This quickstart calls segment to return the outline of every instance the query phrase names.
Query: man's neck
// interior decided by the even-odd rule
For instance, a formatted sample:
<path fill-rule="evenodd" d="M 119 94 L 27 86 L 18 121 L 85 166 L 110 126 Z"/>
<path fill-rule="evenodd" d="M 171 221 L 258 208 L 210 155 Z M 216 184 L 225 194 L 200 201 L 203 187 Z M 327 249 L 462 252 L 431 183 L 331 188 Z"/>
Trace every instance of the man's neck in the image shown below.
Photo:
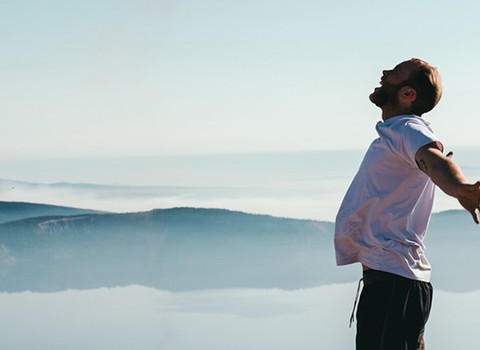
<path fill-rule="evenodd" d="M 409 114 L 413 114 L 410 108 L 406 109 L 407 108 L 402 108 L 390 106 L 386 106 L 382 108 L 382 119 L 385 121 L 396 116 Z"/>

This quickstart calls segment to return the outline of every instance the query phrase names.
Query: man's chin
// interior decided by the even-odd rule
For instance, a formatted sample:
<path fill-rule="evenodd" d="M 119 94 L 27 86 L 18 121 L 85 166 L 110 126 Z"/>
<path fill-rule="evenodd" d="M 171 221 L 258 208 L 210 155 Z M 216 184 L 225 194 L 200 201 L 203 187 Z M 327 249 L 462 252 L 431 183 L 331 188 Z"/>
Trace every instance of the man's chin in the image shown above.
<path fill-rule="evenodd" d="M 379 97 L 377 91 L 378 87 L 374 92 L 372 92 L 369 96 L 370 101 L 376 105 L 379 103 Z"/>
<path fill-rule="evenodd" d="M 386 102 L 385 94 L 383 90 L 379 87 L 377 87 L 369 96 L 370 101 L 378 107 L 382 107 Z"/>

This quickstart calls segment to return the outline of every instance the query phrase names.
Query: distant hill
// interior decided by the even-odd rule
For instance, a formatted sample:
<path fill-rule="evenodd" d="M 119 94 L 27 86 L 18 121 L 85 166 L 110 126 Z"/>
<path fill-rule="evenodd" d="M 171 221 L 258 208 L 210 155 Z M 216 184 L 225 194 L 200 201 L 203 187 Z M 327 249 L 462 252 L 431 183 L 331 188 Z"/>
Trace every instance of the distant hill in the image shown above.
<path fill-rule="evenodd" d="M 52 205 L 18 202 L 10 202 L 0 201 L 0 224 L 6 222 L 41 216 L 66 216 L 86 214 L 101 213 L 98 211 L 66 207 Z"/>
<path fill-rule="evenodd" d="M 360 273 L 359 265 L 336 268 L 333 247 L 334 223 L 283 218 L 217 209 L 178 208 L 123 214 L 76 212 L 76 209 L 18 203 L 16 211 L 25 213 L 32 212 L 32 217 L 0 224 L 0 291 L 50 291 L 118 286 L 137 284 L 168 290 L 187 290 L 234 287 L 295 289 L 358 280 Z M 480 243 L 480 229 L 464 211 L 450 211 L 433 215 L 427 242 L 427 254 L 434 267 L 433 281 L 436 288 L 453 291 L 465 291 L 480 289 L 480 279 L 472 266 L 477 266 L 476 250 Z M 56 210 L 65 210 L 74 215 L 57 215 Z M 39 212 L 47 216 L 38 216 Z"/>
<path fill-rule="evenodd" d="M 335 275 L 332 246 L 333 224 L 306 220 L 298 220 L 213 209 L 178 208 L 138 213 L 118 214 L 90 214 L 74 216 L 56 216 L 32 218 L 0 224 L 0 289 L 9 291 L 30 290 L 52 291 L 70 288 L 94 288 L 104 286 L 139 284 L 170 290 L 184 290 L 226 287 L 300 288 L 330 283 L 338 280 Z"/>

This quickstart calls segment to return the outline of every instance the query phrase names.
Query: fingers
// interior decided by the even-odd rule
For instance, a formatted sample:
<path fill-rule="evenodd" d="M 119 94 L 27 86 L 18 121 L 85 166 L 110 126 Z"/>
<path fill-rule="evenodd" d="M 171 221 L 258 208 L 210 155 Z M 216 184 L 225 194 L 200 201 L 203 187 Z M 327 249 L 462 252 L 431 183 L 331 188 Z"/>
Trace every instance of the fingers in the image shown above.
<path fill-rule="evenodd" d="M 480 224 L 479 212 L 480 208 L 480 181 L 475 182 L 477 183 L 471 184 L 464 184 L 459 191 L 459 195 L 458 199 L 460 203 L 471 215 L 476 224 Z"/>
<path fill-rule="evenodd" d="M 480 196 L 477 196 L 477 201 L 476 206 L 471 213 L 475 222 L 478 224 L 480 224 L 479 216 L 480 200 Z M 476 183 L 472 185 L 473 191 L 475 191 L 478 193 L 480 190 L 480 181 L 477 181 Z"/>
<path fill-rule="evenodd" d="M 480 224 L 480 222 L 478 214 L 478 209 L 474 209 L 471 213 L 474 221 L 475 221 L 476 224 Z"/>

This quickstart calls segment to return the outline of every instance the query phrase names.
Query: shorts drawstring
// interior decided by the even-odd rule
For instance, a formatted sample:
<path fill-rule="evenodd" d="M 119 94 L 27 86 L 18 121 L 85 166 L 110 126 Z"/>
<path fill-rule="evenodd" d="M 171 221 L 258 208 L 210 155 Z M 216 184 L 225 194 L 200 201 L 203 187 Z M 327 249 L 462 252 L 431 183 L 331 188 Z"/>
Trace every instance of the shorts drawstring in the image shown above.
<path fill-rule="evenodd" d="M 357 290 L 356 295 L 352 312 L 350 319 L 349 329 L 350 328 L 351 328 L 353 321 L 354 323 L 355 317 L 355 313 L 359 297 L 360 291 L 361 281 L 362 283 L 363 279 L 362 277 L 358 282 Z"/>

